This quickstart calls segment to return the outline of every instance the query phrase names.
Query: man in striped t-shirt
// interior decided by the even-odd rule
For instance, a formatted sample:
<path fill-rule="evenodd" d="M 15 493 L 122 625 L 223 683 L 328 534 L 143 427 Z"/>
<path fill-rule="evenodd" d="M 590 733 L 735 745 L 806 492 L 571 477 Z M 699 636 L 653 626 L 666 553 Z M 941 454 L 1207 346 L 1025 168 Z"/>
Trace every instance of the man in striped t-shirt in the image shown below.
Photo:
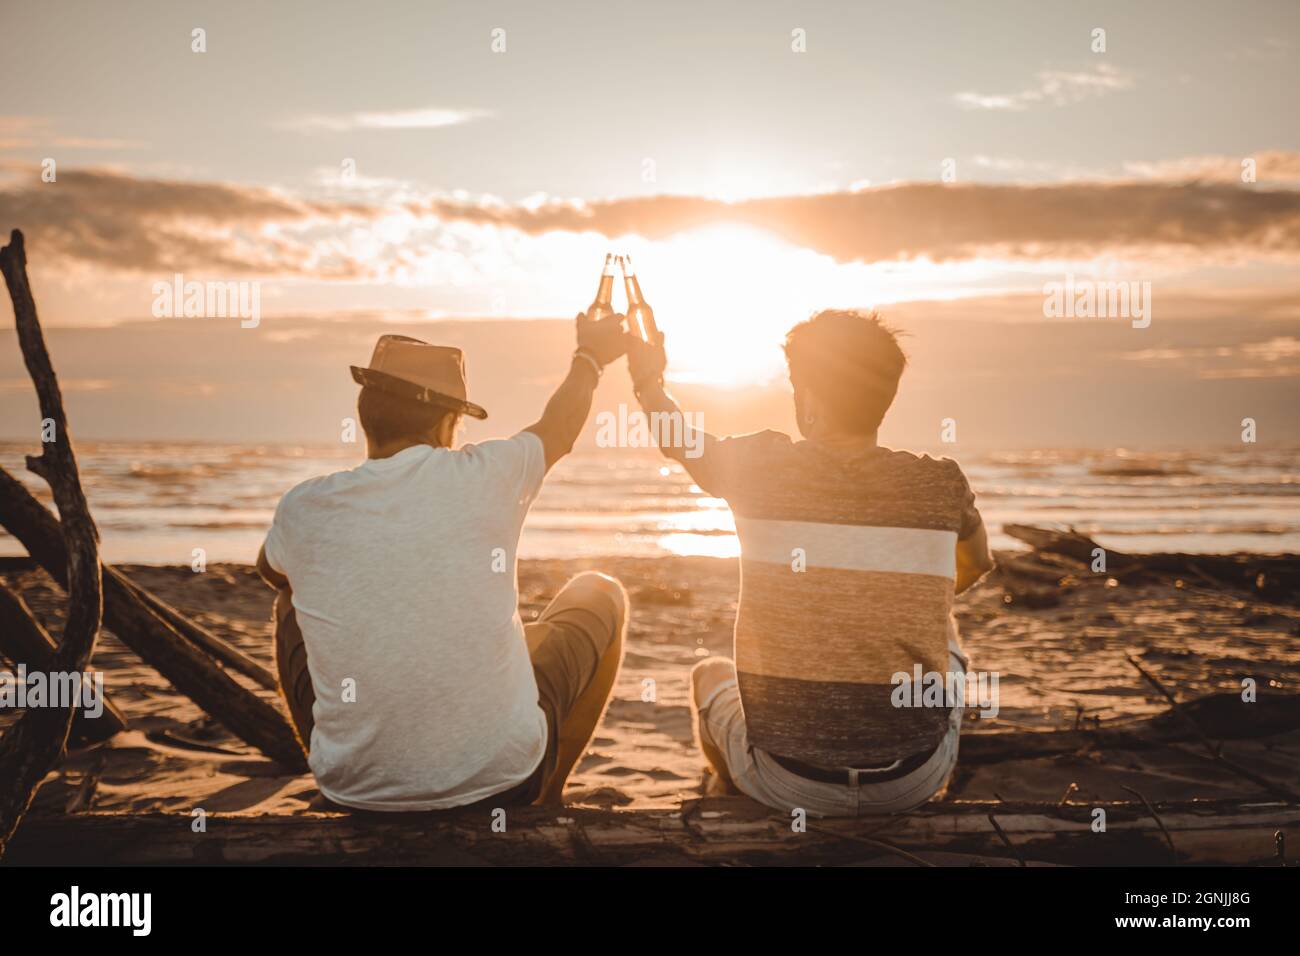
<path fill-rule="evenodd" d="M 872 313 L 822 312 L 791 330 L 785 345 L 802 442 L 773 431 L 723 439 L 697 435 L 661 450 L 681 462 L 704 491 L 726 499 L 734 512 L 742 553 L 741 592 L 735 630 L 735 662 L 709 658 L 692 671 L 692 702 L 700 748 L 723 781 L 769 806 L 827 817 L 909 810 L 942 790 L 956 762 L 966 659 L 959 648 L 952 611 L 953 597 L 992 567 L 986 536 L 969 484 L 956 462 L 881 448 L 876 432 L 896 393 L 906 361 L 893 333 Z M 630 344 L 629 363 L 636 392 L 647 415 L 672 416 L 679 409 L 662 387 L 666 362 L 661 335 L 658 345 Z M 922 684 L 948 693 L 913 693 L 898 676 L 928 675 Z"/>

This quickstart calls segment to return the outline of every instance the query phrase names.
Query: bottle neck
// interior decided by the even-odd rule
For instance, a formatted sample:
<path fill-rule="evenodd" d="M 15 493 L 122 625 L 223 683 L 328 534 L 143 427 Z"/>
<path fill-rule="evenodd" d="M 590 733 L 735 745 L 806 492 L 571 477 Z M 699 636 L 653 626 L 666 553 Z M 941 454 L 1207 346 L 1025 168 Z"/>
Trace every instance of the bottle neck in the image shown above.
<path fill-rule="evenodd" d="M 625 286 L 629 307 L 636 305 L 644 304 L 644 300 L 635 274 L 627 274 L 625 277 Z"/>
<path fill-rule="evenodd" d="M 614 276 L 614 261 L 612 255 L 607 255 L 593 305 L 606 306 L 611 306 Z"/>

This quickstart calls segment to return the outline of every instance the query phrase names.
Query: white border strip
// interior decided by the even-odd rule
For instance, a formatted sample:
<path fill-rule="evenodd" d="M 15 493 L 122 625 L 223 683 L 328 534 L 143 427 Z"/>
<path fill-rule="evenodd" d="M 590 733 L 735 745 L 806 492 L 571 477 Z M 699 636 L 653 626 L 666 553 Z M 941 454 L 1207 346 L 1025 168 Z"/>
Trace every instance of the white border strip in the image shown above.
<path fill-rule="evenodd" d="M 736 516 L 736 525 L 744 559 L 791 566 L 796 558 L 794 548 L 803 549 L 806 567 L 863 571 L 924 574 L 955 579 L 957 533 L 952 531 L 851 525 L 744 518 Z"/>

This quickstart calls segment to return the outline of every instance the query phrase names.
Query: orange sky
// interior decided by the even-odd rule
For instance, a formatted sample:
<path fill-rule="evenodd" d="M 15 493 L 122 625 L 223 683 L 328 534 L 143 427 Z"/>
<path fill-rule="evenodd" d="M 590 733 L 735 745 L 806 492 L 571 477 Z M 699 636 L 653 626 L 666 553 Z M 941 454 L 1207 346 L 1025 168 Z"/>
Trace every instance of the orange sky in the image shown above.
<path fill-rule="evenodd" d="M 565 4 L 386 5 L 381 17 L 365 5 L 341 2 L 221 8 L 195 3 L 134 3 L 127 12 L 55 2 L 0 11 L 0 55 L 10 68 L 10 114 L 0 116 L 0 227 L 26 231 L 34 284 L 47 328 L 122 326 L 156 315 L 157 285 L 174 280 L 255 285 L 261 318 L 254 328 L 222 316 L 164 318 L 153 336 L 156 363 L 123 380 L 133 336 L 94 336 L 103 367 L 79 373 L 125 435 L 156 428 L 131 391 L 204 394 L 213 403 L 244 380 L 239 366 L 208 367 L 177 383 L 193 341 L 227 341 L 229 356 L 278 355 L 289 340 L 318 362 L 355 361 L 366 348 L 317 354 L 310 321 L 353 323 L 356 335 L 438 319 L 568 317 L 588 302 L 606 249 L 632 251 L 673 356 L 676 380 L 730 387 L 780 381 L 782 333 L 817 307 L 905 308 L 927 344 L 963 336 L 961 319 L 1010 323 L 1040 369 L 1086 366 L 1102 393 L 1123 391 L 1134 368 L 1155 369 L 1187 394 L 1229 380 L 1265 405 L 1295 398 L 1300 226 L 1300 140 L 1289 92 L 1300 86 L 1300 6 L 1266 1 L 1242 10 L 1214 3 L 1065 3 L 838 5 L 793 11 L 785 4 Z M 1024 325 L 1075 323 L 1042 314 L 1047 288 L 1073 281 L 1147 283 L 1152 301 L 1150 325 L 1115 321 L 1113 349 L 1079 355 L 1090 329 L 1024 332 Z M 23 382 L 0 364 L 0 410 L 18 409 Z M 507 362 L 501 335 L 484 340 L 480 364 Z M 1139 430 L 1147 442 L 1178 432 L 1164 415 Z M 270 430 L 315 434 L 301 416 Z M 1007 423 L 989 433 L 1010 442 L 1017 432 Z"/>

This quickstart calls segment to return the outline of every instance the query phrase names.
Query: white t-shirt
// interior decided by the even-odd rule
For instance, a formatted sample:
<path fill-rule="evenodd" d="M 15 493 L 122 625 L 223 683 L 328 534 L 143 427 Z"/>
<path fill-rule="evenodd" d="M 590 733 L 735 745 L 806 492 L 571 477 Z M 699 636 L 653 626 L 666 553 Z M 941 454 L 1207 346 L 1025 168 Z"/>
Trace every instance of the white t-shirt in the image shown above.
<path fill-rule="evenodd" d="M 516 549 L 524 517 L 546 474 L 541 438 L 525 431 L 513 437 L 450 450 L 422 445 L 297 485 L 281 498 L 264 549 L 270 566 L 288 577 L 315 693 L 309 763 L 322 793 L 336 803 L 361 809 L 407 811 L 467 805 L 527 780 L 544 755 L 547 729 L 518 611 Z"/>

